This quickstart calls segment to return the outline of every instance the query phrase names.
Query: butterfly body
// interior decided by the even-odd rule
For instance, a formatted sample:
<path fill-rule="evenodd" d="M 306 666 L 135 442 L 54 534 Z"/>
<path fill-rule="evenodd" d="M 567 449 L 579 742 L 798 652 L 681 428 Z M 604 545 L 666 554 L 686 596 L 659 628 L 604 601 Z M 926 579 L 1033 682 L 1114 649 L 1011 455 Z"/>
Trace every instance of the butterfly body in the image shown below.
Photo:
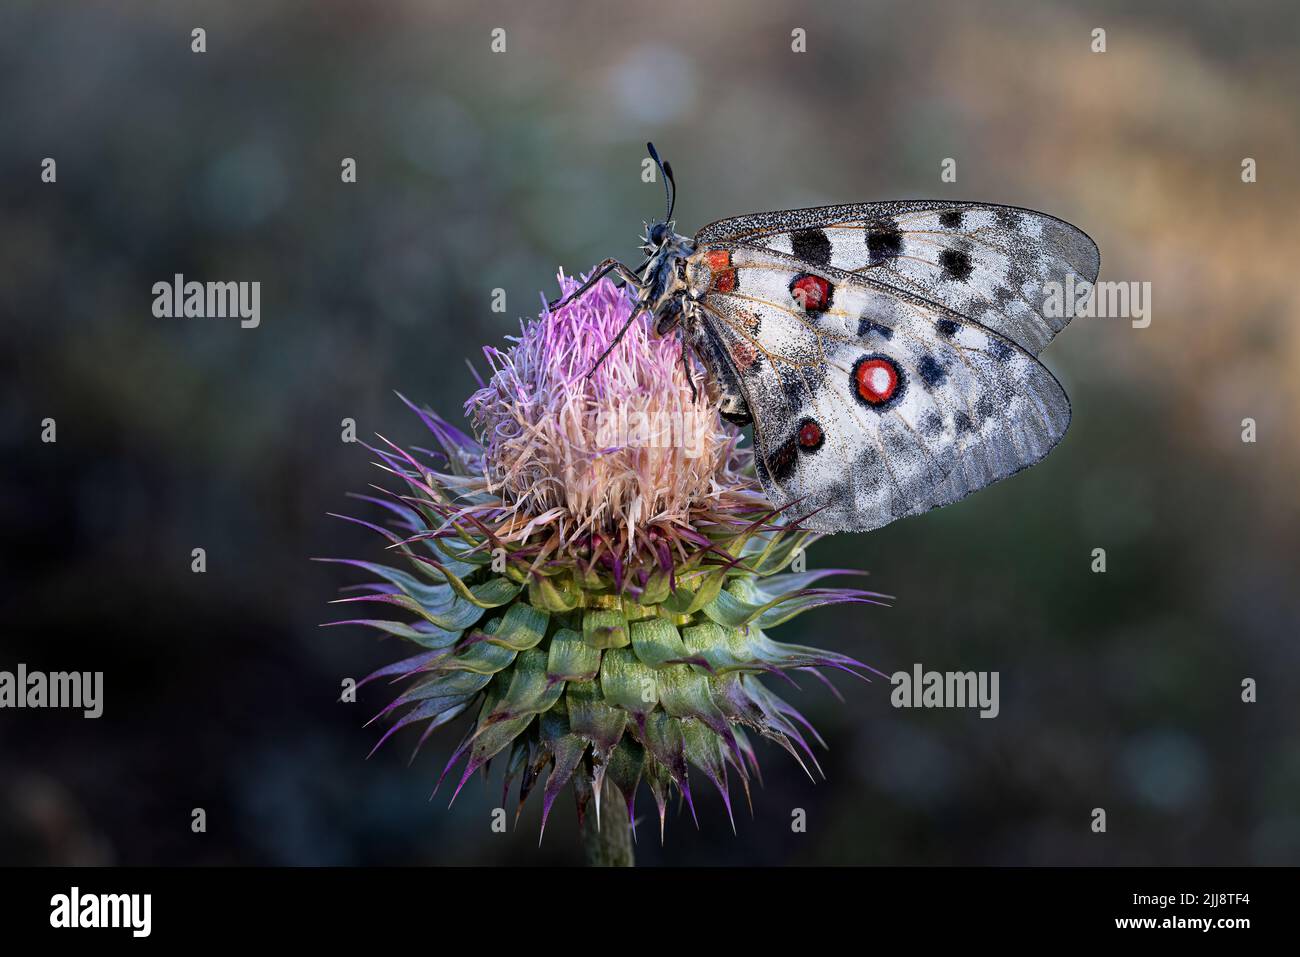
<path fill-rule="evenodd" d="M 650 312 L 660 335 L 679 329 L 710 373 L 724 418 L 753 426 L 757 473 L 770 500 L 809 528 L 824 531 L 868 530 L 949 503 L 1039 461 L 1059 440 L 1069 423 L 1070 406 L 1060 385 L 1035 356 L 1069 319 L 1045 316 L 1045 286 L 1050 282 L 1093 283 L 1100 263 L 1095 244 L 1077 228 L 1040 212 L 985 204 L 926 200 L 824 207 L 758 214 L 719 221 L 688 238 L 672 231 L 670 202 L 666 220 L 647 227 L 643 248 L 648 258 L 639 272 L 609 260 L 592 276 L 615 270 L 638 290 L 638 309 Z M 671 183 L 671 167 L 660 165 Z"/>

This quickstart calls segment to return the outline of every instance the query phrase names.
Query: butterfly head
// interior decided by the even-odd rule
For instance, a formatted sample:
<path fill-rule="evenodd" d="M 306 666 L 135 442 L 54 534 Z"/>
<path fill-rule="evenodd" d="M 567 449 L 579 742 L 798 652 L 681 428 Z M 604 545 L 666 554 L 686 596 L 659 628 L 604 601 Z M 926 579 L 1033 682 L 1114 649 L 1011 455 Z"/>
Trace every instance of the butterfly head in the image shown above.
<path fill-rule="evenodd" d="M 666 206 L 666 213 L 662 220 L 646 225 L 646 232 L 643 242 L 643 249 L 648 257 L 654 258 L 672 244 L 674 239 L 679 239 L 674 232 L 672 218 L 675 206 L 676 194 L 675 180 L 671 165 L 661 159 L 652 143 L 647 143 L 647 149 L 650 157 L 658 169 L 664 183 Z"/>
<path fill-rule="evenodd" d="M 647 257 L 655 257 L 674 237 L 673 223 L 668 222 L 655 222 L 657 223 L 646 224 L 644 236 L 642 240 L 642 250 Z"/>

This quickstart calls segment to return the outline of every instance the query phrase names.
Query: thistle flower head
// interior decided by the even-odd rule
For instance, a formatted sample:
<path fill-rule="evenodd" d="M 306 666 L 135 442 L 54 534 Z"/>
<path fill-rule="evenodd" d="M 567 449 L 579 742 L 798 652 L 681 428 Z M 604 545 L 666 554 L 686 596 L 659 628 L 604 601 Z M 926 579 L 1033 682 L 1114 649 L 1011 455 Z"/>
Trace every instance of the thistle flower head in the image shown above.
<path fill-rule="evenodd" d="M 517 782 L 519 808 L 536 786 L 543 791 L 543 827 L 557 794 L 572 782 L 580 815 L 608 789 L 622 795 L 630 821 L 639 784 L 647 784 L 659 809 L 661 836 L 669 793 L 679 791 L 694 815 L 692 772 L 710 779 L 730 812 L 732 774 L 748 795 L 759 768 L 750 733 L 777 743 L 807 770 L 819 769 L 808 739 L 821 740 L 801 714 L 762 684 L 761 676 L 830 668 L 865 678 L 866 666 L 842 654 L 775 641 L 766 632 L 802 612 L 828 603 L 881 603 L 875 592 L 814 586 L 839 570 L 804 571 L 801 555 L 816 536 L 780 521 L 752 481 L 752 457 L 718 415 L 700 370 L 683 360 L 678 339 L 656 337 L 628 294 L 603 281 L 578 300 L 527 323 L 509 348 L 486 350 L 492 375 L 466 403 L 475 436 L 408 402 L 437 440 L 438 450 L 405 450 L 389 442 L 371 449 L 399 486 L 385 498 L 360 497 L 388 511 L 389 526 L 351 519 L 384 536 L 403 567 L 344 558 L 372 578 L 344 602 L 399 613 L 333 623 L 364 625 L 413 645 L 418 651 L 362 680 L 399 682 L 402 692 L 375 717 L 391 723 L 379 744 L 407 725 L 423 726 L 416 751 L 435 729 L 466 715 L 468 724 L 441 776 L 463 763 L 453 797 L 475 771 L 503 761 L 506 797 Z M 576 285 L 561 277 L 565 296 Z"/>
<path fill-rule="evenodd" d="M 525 323 L 510 349 L 483 349 L 492 373 L 488 382 L 466 402 L 466 410 L 482 439 L 486 489 L 499 495 L 514 520 L 505 534 L 514 538 L 549 525 L 560 548 L 594 535 L 615 539 L 632 552 L 651 529 L 668 537 L 704 512 L 755 503 L 753 484 L 741 474 L 736 430 L 724 428 L 709 397 L 707 380 L 697 365 L 688 360 L 677 337 L 655 337 L 646 318 L 628 323 L 634 299 L 605 278 L 577 300 Z M 560 274 L 561 294 L 567 298 L 579 283 Z"/>

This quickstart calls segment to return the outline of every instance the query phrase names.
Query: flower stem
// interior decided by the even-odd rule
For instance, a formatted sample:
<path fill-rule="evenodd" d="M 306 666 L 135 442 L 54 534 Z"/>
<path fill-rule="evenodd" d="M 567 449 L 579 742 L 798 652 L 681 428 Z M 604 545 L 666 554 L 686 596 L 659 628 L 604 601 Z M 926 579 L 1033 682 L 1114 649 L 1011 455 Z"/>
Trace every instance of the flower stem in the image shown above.
<path fill-rule="evenodd" d="M 596 816 L 589 807 L 583 826 L 582 839 L 587 865 L 594 867 L 631 867 L 635 864 L 630 823 L 626 805 L 620 793 L 606 783 L 601 803 L 601 817 L 599 831 L 596 825 Z"/>

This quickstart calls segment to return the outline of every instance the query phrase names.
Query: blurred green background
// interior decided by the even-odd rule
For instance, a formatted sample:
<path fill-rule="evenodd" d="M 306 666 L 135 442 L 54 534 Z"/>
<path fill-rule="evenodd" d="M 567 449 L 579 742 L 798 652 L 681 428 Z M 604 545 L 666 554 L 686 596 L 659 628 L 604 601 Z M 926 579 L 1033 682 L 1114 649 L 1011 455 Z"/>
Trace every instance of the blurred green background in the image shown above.
<path fill-rule="evenodd" d="M 0 712 L 0 863 L 575 863 L 581 860 L 571 803 L 561 800 L 539 850 L 537 801 L 508 836 L 487 828 L 498 785 L 425 801 L 457 733 L 437 735 L 410 769 L 406 737 L 365 762 L 383 689 L 339 705 L 339 685 L 401 654 L 358 630 L 318 629 L 339 586 L 357 580 L 309 555 L 375 556 L 376 538 L 324 516 L 379 476 L 360 447 L 340 442 L 341 419 L 404 442 L 423 438 L 394 388 L 455 418 L 474 383 L 465 360 L 509 333 L 555 289 L 555 270 L 581 271 L 607 255 L 633 257 L 637 230 L 661 210 L 661 186 L 640 181 L 644 141 L 654 139 L 678 173 L 680 231 L 745 211 L 920 196 L 1033 206 L 1081 226 L 1102 248 L 1102 279 L 1152 283 L 1153 322 L 1078 318 L 1044 355 L 1071 395 L 1076 420 L 1063 443 L 1042 465 L 944 510 L 817 546 L 810 562 L 870 568 L 869 586 L 898 596 L 894 609 L 850 607 L 804 615 L 779 635 L 852 654 L 882 669 L 998 670 L 1002 713 L 894 710 L 886 682 L 842 687 L 845 706 L 812 681 L 791 698 L 827 736 L 826 781 L 813 785 L 776 747 L 760 746 L 766 782 L 733 837 L 716 794 L 703 798 L 701 830 L 673 815 L 664 848 L 642 827 L 644 864 L 1300 864 L 1300 715 L 1296 703 L 1300 348 L 1297 11 L 1294 3 L 1119 3 L 353 3 L 280 0 L 255 4 L 7 3 L 0 10 L 0 515 L 4 530 L 0 666 L 105 671 L 105 717 L 93 722 L 62 712 Z M 151 285 L 180 271 L 188 278 L 262 282 L 262 324 L 153 318 Z M 340 183 L 341 158 L 357 158 L 358 183 Z M 207 549 L 208 574 L 189 572 L 193 547 Z M 58 444 L 38 440 L 45 416 L 58 420 Z M 40 183 L 42 158 L 58 160 L 58 183 Z M 207 809 L 208 833 L 190 833 L 193 807 Z M 1107 834 L 1089 830 L 1093 807 L 1108 810 Z M 190 52 L 192 28 L 207 29 L 207 54 Z M 790 832 L 792 808 L 808 811 L 808 833 Z M 1245 677 L 1259 681 L 1259 703 L 1240 701 Z M 1258 183 L 1241 182 L 1242 158 L 1258 161 Z M 1092 549 L 1107 549 L 1108 572 L 1090 572 Z M 957 159 L 957 183 L 939 181 L 943 158 Z M 507 290 L 508 313 L 489 310 L 494 287 Z M 1107 30 L 1107 53 L 1091 53 L 1093 28 Z M 494 27 L 506 29 L 506 53 L 489 52 Z M 1243 418 L 1258 422 L 1258 442 L 1241 442 Z M 807 53 L 791 52 L 792 29 L 806 29 Z"/>

